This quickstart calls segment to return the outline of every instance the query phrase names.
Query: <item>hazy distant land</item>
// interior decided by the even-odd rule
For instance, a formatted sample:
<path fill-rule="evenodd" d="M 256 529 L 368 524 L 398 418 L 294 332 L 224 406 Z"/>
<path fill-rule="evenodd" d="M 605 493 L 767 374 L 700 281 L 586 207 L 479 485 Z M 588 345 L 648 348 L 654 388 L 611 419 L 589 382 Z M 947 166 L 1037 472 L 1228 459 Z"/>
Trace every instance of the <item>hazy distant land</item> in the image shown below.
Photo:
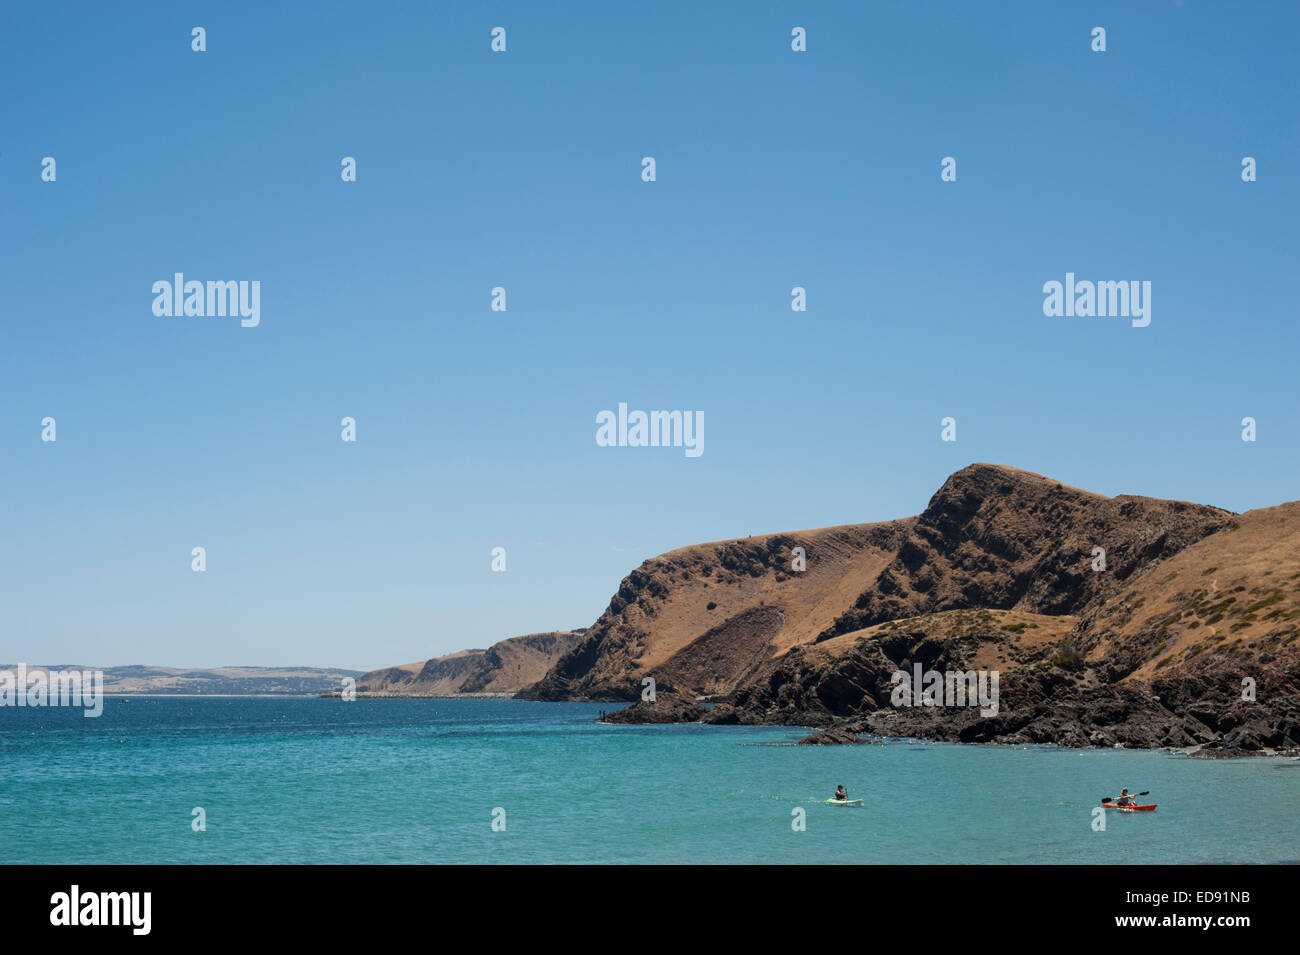
<path fill-rule="evenodd" d="M 103 670 L 103 693 L 113 695 L 316 695 L 340 689 L 345 678 L 357 678 L 362 671 L 311 667 L 247 667 L 193 668 L 134 665 L 114 667 L 99 667 L 67 664 L 63 665 L 27 665 L 27 672 L 71 670 Z M 2 664 L 0 670 L 14 670 L 19 664 Z"/>

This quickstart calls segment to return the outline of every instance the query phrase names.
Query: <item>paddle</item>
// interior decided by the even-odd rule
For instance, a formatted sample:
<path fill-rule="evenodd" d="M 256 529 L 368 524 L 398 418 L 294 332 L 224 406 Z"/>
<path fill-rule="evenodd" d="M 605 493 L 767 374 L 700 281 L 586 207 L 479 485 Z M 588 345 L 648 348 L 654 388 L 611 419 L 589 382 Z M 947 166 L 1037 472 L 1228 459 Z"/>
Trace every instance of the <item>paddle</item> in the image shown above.
<path fill-rule="evenodd" d="M 1102 803 L 1112 803 L 1116 801 L 1116 797 L 1102 797 Z M 1135 794 L 1135 796 L 1143 796 L 1148 795 L 1151 791 L 1145 791 Z"/>

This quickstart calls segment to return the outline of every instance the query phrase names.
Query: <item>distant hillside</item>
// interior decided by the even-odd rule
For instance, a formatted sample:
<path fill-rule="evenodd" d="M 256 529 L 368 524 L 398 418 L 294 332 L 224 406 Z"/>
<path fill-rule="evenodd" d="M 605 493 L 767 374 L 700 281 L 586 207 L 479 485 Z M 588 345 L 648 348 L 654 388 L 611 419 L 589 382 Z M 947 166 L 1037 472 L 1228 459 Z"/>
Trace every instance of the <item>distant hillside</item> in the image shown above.
<path fill-rule="evenodd" d="M 465 650 L 424 661 L 371 671 L 357 678 L 357 693 L 379 696 L 416 696 L 439 697 L 463 695 L 510 696 L 540 679 L 561 656 L 575 645 L 580 632 L 564 631 L 531 634 L 505 639 L 484 650 Z"/>
<path fill-rule="evenodd" d="M 76 665 L 28 666 L 28 671 L 43 670 L 102 670 L 104 674 L 104 692 L 114 694 L 275 695 L 315 695 L 338 690 L 346 677 L 358 677 L 359 671 L 308 667 L 227 667 L 208 669 L 193 669 L 138 665 L 99 668 Z M 0 665 L 0 670 L 15 669 L 16 664 Z"/>
<path fill-rule="evenodd" d="M 646 561 L 624 579 L 603 615 L 542 679 L 519 695 L 536 699 L 636 700 L 644 677 L 653 677 L 675 718 L 725 722 L 844 724 L 849 731 L 975 741 L 1186 747 L 1231 753 L 1300 748 L 1300 502 L 1237 515 L 1216 507 L 1127 495 L 1104 497 L 1014 468 L 977 463 L 952 474 L 917 518 L 770 535 L 686 547 Z M 891 674 L 916 664 L 940 670 L 997 669 L 1001 675 L 1002 711 L 986 717 L 971 709 L 897 707 L 890 704 Z M 680 700 L 706 696 L 719 704 L 707 714 Z M 1254 680 L 1258 698 L 1242 701 L 1243 680 Z M 791 567 L 796 546 L 806 554 L 806 570 Z M 1093 567 L 1097 548 L 1104 549 L 1105 568 Z"/>

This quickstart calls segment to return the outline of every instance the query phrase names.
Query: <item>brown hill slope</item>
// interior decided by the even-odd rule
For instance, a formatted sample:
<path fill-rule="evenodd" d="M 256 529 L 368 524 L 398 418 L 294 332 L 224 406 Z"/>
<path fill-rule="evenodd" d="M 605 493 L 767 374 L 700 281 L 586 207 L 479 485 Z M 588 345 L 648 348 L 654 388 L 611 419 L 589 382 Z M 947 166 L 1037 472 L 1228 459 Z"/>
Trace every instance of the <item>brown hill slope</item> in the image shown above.
<path fill-rule="evenodd" d="M 461 651 L 425 661 L 372 671 L 357 678 L 357 693 L 373 695 L 443 697 L 461 695 L 511 695 L 541 679 L 560 657 L 574 645 L 581 632 L 563 631 L 531 634 L 506 639 L 485 650 L 476 649 Z"/>
<path fill-rule="evenodd" d="M 1205 726 L 1213 734 L 1209 749 L 1228 752 L 1280 749 L 1300 744 L 1300 501 L 1243 513 L 1232 528 L 1211 536 L 1162 565 L 1140 589 L 1125 590 L 1081 619 L 1077 639 L 1089 667 L 1106 679 L 1148 690 L 1164 709 Z"/>
<path fill-rule="evenodd" d="M 571 631 L 530 634 L 500 641 L 484 652 L 482 658 L 461 684 L 459 692 L 464 694 L 479 693 L 513 694 L 542 678 L 562 655 L 573 647 L 579 634 Z"/>
<path fill-rule="evenodd" d="M 1300 501 L 1241 514 L 1230 528 L 1188 547 L 1135 587 L 1122 588 L 1082 618 L 1079 635 L 1091 664 L 1108 663 L 1113 679 L 1151 680 L 1172 667 L 1187 665 L 1209 650 L 1233 651 L 1257 658 L 1282 653 L 1295 646 L 1300 632 Z"/>
<path fill-rule="evenodd" d="M 682 548 L 645 562 L 624 579 L 605 612 L 587 632 L 582 640 L 534 687 L 522 694 L 534 699 L 591 699 L 632 700 L 640 695 L 642 677 L 652 675 L 661 689 L 718 695 L 731 692 L 756 667 L 828 629 L 866 586 L 892 561 L 912 521 L 906 520 L 876 524 L 852 525 L 731 540 Z M 793 549 L 804 548 L 806 570 L 793 570 Z"/>
<path fill-rule="evenodd" d="M 993 608 L 1053 615 L 1076 614 L 1166 557 L 1232 522 L 1230 514 L 1217 508 L 1137 497 L 1105 498 L 1014 468 L 976 463 L 950 476 L 918 518 L 757 537 L 679 549 L 644 563 L 629 576 L 581 643 L 524 695 L 540 699 L 636 699 L 643 676 L 653 677 L 662 690 L 724 697 L 772 668 L 771 663 L 795 647 L 852 633 L 882 622 L 965 608 Z M 801 573 L 790 570 L 790 550 L 804 546 L 808 568 Z M 1105 548 L 1108 571 L 1092 571 L 1093 547 Z"/>
<path fill-rule="evenodd" d="M 460 651 L 424 661 L 371 671 L 357 678 L 356 692 L 371 694 L 425 696 L 447 696 L 456 694 L 464 680 L 481 660 L 486 651 L 478 649 Z"/>

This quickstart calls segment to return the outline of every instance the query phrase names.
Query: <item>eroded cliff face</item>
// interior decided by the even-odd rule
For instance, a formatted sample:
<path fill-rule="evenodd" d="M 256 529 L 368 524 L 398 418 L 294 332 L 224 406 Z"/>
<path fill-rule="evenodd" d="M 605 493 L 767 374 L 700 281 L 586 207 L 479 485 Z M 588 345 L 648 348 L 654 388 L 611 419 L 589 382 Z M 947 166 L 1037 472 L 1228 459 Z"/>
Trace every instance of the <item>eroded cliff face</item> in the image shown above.
<path fill-rule="evenodd" d="M 1300 746 L 1300 503 L 1235 515 L 1214 507 L 1131 496 L 1103 497 L 1016 469 L 980 464 L 952 474 L 917 518 L 699 545 L 648 561 L 626 578 L 597 625 L 526 695 L 542 699 L 636 700 L 647 675 L 672 699 L 711 695 L 719 704 L 707 713 L 676 704 L 673 711 L 709 721 L 832 725 L 842 731 L 973 741 L 1052 742 L 1066 745 L 1203 747 L 1204 754 L 1252 752 Z M 996 715 L 971 707 L 896 706 L 891 700 L 895 673 L 919 665 L 925 670 L 998 671 L 1001 697 Z M 794 547 L 804 548 L 808 568 L 801 573 L 790 567 Z M 1256 699 L 1240 699 L 1247 680 Z"/>

